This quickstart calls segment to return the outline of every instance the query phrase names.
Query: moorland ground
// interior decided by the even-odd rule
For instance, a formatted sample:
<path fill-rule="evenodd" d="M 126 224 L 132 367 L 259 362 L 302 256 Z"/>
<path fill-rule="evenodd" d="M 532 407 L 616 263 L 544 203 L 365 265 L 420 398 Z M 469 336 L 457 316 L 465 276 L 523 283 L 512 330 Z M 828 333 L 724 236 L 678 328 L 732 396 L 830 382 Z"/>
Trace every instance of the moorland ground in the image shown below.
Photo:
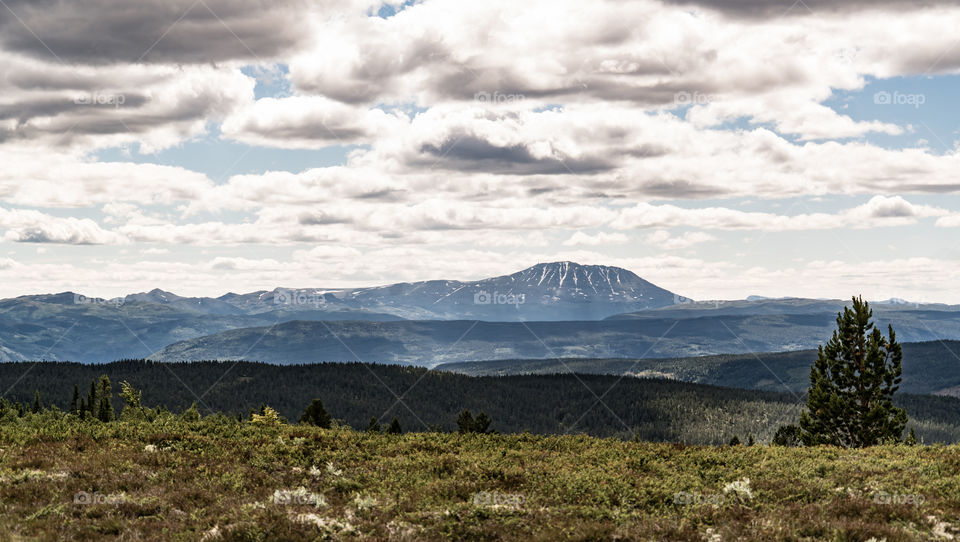
<path fill-rule="evenodd" d="M 867 449 L 793 448 L 770 446 L 692 446 L 635 442 L 584 436 L 462 435 L 451 433 L 411 433 L 396 435 L 276 423 L 257 423 L 220 416 L 202 418 L 160 413 L 151 420 L 99 422 L 47 410 L 37 414 L 8 412 L 0 423 L 0 539 L 7 540 L 419 540 L 870 540 L 945 540 L 960 534 L 960 446 L 880 446 Z"/>

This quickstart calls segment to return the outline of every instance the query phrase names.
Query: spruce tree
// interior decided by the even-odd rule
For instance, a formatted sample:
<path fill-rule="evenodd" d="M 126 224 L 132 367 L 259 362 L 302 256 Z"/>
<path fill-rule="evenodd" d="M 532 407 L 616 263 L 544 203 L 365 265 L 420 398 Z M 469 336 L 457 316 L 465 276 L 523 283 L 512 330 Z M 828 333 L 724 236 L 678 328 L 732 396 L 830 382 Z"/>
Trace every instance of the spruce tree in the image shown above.
<path fill-rule="evenodd" d="M 97 408 L 97 417 L 100 421 L 105 422 L 112 421 L 115 417 L 114 411 L 111 400 L 112 396 L 112 390 L 110 381 L 107 375 L 103 374 L 100 379 L 100 389 L 98 394 L 100 403 Z"/>
<path fill-rule="evenodd" d="M 93 418 L 97 417 L 97 410 L 98 406 L 97 399 L 96 383 L 96 379 L 92 379 L 90 385 L 86 403 L 88 413 L 89 417 Z"/>
<path fill-rule="evenodd" d="M 371 417 L 367 430 L 368 432 L 372 432 L 381 433 L 381 428 L 380 423 L 376 417 Z"/>
<path fill-rule="evenodd" d="M 474 426 L 474 431 L 477 433 L 483 434 L 487 433 L 492 421 L 491 419 L 485 412 L 481 411 L 475 419 Z"/>
<path fill-rule="evenodd" d="M 862 297 L 853 297 L 853 308 L 846 307 L 837 317 L 837 329 L 830 340 L 819 348 L 817 360 L 811 368 L 807 407 L 800 420 L 801 437 L 805 445 L 829 445 L 860 448 L 887 442 L 901 441 L 907 418 L 905 410 L 893 407 L 893 396 L 900 386 L 902 369 L 902 349 L 890 325 L 887 338 L 871 323 L 872 311 Z"/>
<path fill-rule="evenodd" d="M 471 412 L 465 409 L 458 416 L 457 423 L 459 434 L 478 433 L 482 434 L 487 432 L 492 421 L 482 410 L 475 419 Z"/>
<path fill-rule="evenodd" d="M 778 446 L 797 447 L 802 444 L 801 434 L 802 434 L 800 427 L 796 425 L 790 424 L 778 428 L 772 440 L 772 444 Z"/>
<path fill-rule="evenodd" d="M 332 418 L 325 408 L 320 399 L 314 399 L 305 410 L 299 420 L 300 423 L 306 423 L 327 429 L 331 427 Z"/>
<path fill-rule="evenodd" d="M 402 428 L 399 421 L 395 416 L 386 432 L 389 434 L 402 434 Z"/>
<path fill-rule="evenodd" d="M 472 414 L 469 410 L 465 409 L 459 413 L 457 420 L 458 432 L 461 434 L 466 434 L 475 432 L 475 420 Z"/>
<path fill-rule="evenodd" d="M 73 395 L 70 404 L 70 413 L 75 415 L 79 415 L 79 403 L 80 399 L 79 394 L 79 389 L 77 384 L 74 385 Z"/>
<path fill-rule="evenodd" d="M 39 391 L 35 389 L 35 395 L 33 404 L 31 410 L 34 413 L 39 413 L 42 409 L 40 401 Z"/>

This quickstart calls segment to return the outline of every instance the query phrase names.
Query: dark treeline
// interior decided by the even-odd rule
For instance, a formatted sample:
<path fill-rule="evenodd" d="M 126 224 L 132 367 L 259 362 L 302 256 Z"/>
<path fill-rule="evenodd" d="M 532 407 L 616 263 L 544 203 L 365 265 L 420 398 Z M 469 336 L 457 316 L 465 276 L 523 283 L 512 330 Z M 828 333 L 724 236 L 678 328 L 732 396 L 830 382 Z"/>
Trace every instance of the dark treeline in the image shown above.
<path fill-rule="evenodd" d="M 396 416 L 407 431 L 442 430 L 456 432 L 458 416 L 464 409 L 487 414 L 493 421 L 489 429 L 501 432 L 576 433 L 648 440 L 714 444 L 726 443 L 734 436 L 769 441 L 778 426 L 797 420 L 804 397 L 796 394 L 732 389 L 672 381 L 598 375 L 554 375 L 495 377 L 473 377 L 404 366 L 339 363 L 282 366 L 251 362 L 210 362 L 170 363 L 129 360 L 100 365 L 54 362 L 0 363 L 0 389 L 9 390 L 5 397 L 30 409 L 37 399 L 42 407 L 53 405 L 69 411 L 76 384 L 82 394 L 105 373 L 113 383 L 125 381 L 142 392 L 142 404 L 182 411 L 195 404 L 202 415 L 218 412 L 243 417 L 267 404 L 289 420 L 297 421 L 312 400 L 320 398 L 329 414 L 359 430 L 369 428 L 373 419 L 387 427 Z M 927 442 L 960 440 L 960 400 L 942 397 L 901 395 L 897 402 L 908 411 L 918 434 Z M 115 409 L 121 406 L 118 388 L 113 391 Z"/>

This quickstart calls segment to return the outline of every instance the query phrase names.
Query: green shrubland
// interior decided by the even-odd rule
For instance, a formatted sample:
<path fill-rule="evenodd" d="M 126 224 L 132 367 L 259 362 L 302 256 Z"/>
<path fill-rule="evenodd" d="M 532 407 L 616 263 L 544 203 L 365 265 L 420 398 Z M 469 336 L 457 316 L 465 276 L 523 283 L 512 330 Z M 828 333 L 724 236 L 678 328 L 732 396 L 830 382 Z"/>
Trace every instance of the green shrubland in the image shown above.
<path fill-rule="evenodd" d="M 960 447 L 895 445 L 856 449 L 767 446 L 693 446 L 624 441 L 583 436 L 415 432 L 400 435 L 348 429 L 333 422 L 330 429 L 286 422 L 268 407 L 254 417 L 176 415 L 163 409 L 127 406 L 116 420 L 104 422 L 47 408 L 36 414 L 8 408 L 0 420 L 0 540 L 401 540 L 869 540 L 918 540 L 957 535 L 960 513 Z"/>

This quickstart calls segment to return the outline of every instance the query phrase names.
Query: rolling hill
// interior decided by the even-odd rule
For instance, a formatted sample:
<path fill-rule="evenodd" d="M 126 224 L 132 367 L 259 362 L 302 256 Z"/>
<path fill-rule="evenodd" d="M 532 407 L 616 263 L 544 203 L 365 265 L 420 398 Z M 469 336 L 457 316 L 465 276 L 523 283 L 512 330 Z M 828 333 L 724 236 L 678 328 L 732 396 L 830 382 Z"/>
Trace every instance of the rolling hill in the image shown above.
<path fill-rule="evenodd" d="M 448 371 L 473 376 L 498 376 L 577 373 L 582 374 L 601 374 L 674 379 L 681 381 L 757 390 L 805 392 L 809 384 L 809 369 L 816 356 L 816 350 L 715 355 L 698 357 L 647 359 L 538 359 L 479 361 L 441 364 L 433 370 Z M 904 344 L 903 381 L 900 389 L 906 393 L 960 396 L 960 341 L 933 341 Z"/>
<path fill-rule="evenodd" d="M 679 319 L 671 318 L 614 319 L 601 321 L 527 322 L 435 321 L 366 322 L 328 322 L 294 321 L 271 326 L 232 330 L 174 343 L 151 354 L 150 359 L 170 361 L 210 359 L 244 359 L 282 363 L 307 363 L 325 361 L 362 361 L 417 364 L 429 367 L 459 361 L 551 358 L 635 358 L 689 357 L 716 354 L 785 351 L 815 348 L 830 336 L 834 325 L 834 313 L 790 315 L 717 316 Z M 876 321 L 882 326 L 893 322 L 901 342 L 916 342 L 940 339 L 960 339 L 960 313 L 939 311 L 883 312 Z"/>

